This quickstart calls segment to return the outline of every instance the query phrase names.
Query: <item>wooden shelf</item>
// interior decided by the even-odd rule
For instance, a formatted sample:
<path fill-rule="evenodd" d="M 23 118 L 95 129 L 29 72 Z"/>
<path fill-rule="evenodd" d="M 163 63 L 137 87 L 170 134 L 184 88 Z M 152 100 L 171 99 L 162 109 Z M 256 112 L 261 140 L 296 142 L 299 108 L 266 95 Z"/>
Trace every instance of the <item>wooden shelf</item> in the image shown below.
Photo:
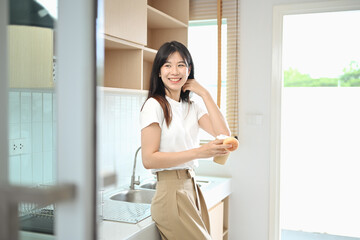
<path fill-rule="evenodd" d="M 181 42 L 187 47 L 187 32 L 189 16 L 189 0 L 138 0 L 134 1 L 122 0 L 104 0 L 105 12 L 105 22 L 104 35 L 105 54 L 104 87 L 137 90 L 141 91 L 150 89 L 150 78 L 153 62 L 158 49 L 166 42 L 175 40 Z"/>
<path fill-rule="evenodd" d="M 177 20 L 178 20 L 186 25 L 188 25 L 189 17 L 189 0 L 147 0 L 147 5 L 152 7 Z"/>
<path fill-rule="evenodd" d="M 150 48 L 144 47 L 144 61 L 153 62 L 154 59 L 156 55 L 157 52 L 158 51 Z"/>
<path fill-rule="evenodd" d="M 161 29 L 166 28 L 164 29 L 175 28 L 187 28 L 187 24 L 184 23 L 160 11 L 148 5 L 147 8 L 147 16 L 148 28 L 153 29 Z"/>
<path fill-rule="evenodd" d="M 144 46 L 134 43 L 130 42 L 126 40 L 121 39 L 116 37 L 105 34 L 104 35 L 105 48 L 108 49 L 142 49 L 143 47 Z"/>

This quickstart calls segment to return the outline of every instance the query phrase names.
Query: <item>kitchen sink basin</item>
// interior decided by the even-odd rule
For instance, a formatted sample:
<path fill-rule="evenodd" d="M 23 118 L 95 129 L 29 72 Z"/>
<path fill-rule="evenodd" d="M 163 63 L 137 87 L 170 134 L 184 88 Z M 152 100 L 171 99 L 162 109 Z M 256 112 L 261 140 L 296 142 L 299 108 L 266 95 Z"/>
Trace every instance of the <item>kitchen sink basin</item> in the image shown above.
<path fill-rule="evenodd" d="M 144 189 L 133 189 L 135 190 L 128 189 L 130 190 L 125 190 L 117 193 L 111 196 L 110 198 L 111 200 L 128 202 L 137 203 L 142 203 L 151 204 L 151 201 L 155 193 L 155 191 L 154 190 Z"/>
<path fill-rule="evenodd" d="M 150 181 L 145 183 L 140 184 L 139 188 L 140 186 L 140 188 L 151 189 L 156 189 L 156 186 L 157 182 L 155 179 L 154 181 Z"/>

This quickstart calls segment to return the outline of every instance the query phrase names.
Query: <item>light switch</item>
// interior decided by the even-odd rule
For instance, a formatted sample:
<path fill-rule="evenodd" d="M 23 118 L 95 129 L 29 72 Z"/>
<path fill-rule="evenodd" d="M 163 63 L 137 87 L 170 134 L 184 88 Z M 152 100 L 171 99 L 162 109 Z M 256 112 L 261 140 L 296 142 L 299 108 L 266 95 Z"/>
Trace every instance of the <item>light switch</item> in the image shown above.
<path fill-rule="evenodd" d="M 248 114 L 246 117 L 247 126 L 248 125 L 259 126 L 263 125 L 263 115 L 261 114 Z"/>

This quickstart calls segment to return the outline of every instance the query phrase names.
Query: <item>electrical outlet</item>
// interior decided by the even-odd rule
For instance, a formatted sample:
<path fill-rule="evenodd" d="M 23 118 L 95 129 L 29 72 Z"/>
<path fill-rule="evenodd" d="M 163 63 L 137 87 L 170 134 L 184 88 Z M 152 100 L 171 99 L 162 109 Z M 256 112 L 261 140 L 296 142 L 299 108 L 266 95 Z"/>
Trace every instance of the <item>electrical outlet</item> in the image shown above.
<path fill-rule="evenodd" d="M 15 139 L 10 139 L 9 142 L 9 155 L 14 155 L 18 154 L 18 148 L 16 142 L 15 144 Z"/>
<path fill-rule="evenodd" d="M 10 139 L 9 142 L 9 155 L 16 155 L 23 154 L 25 149 L 25 139 Z"/>

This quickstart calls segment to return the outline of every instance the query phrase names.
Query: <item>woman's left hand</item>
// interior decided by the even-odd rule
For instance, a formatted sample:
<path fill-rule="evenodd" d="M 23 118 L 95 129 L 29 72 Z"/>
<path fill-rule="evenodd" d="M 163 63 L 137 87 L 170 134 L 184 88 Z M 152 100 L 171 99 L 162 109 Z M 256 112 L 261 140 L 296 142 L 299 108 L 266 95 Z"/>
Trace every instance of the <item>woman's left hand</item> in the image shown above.
<path fill-rule="evenodd" d="M 188 79 L 187 81 L 182 88 L 182 91 L 191 90 L 189 91 L 193 92 L 202 97 L 205 93 L 206 95 L 207 90 L 194 79 Z"/>

